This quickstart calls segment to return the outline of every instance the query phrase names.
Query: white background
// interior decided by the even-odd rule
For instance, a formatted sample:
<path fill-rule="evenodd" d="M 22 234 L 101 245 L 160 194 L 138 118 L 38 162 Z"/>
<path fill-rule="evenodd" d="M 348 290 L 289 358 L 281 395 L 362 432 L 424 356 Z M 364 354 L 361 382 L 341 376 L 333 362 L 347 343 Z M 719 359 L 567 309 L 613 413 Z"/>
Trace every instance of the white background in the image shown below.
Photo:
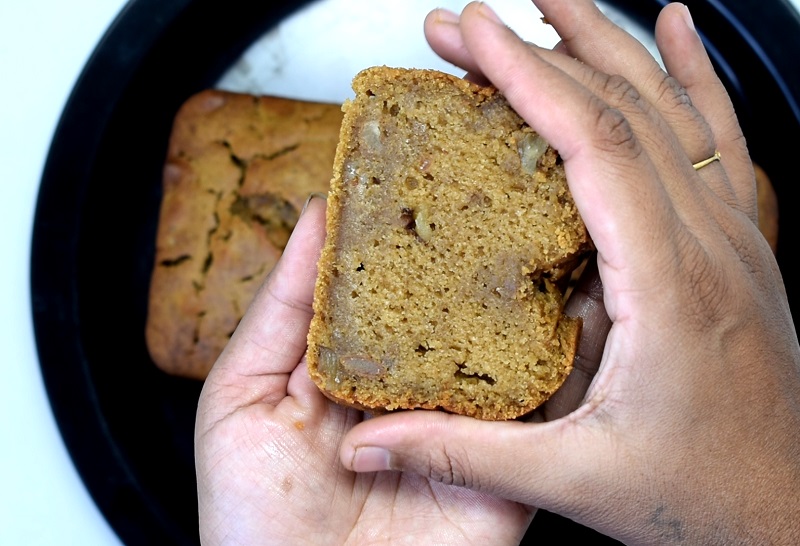
<path fill-rule="evenodd" d="M 124 5 L 124 0 L 33 0 L 26 2 L 1 1 L 0 11 L 0 195 L 0 352 L 0 545 L 119 545 L 119 540 L 102 517 L 75 472 L 52 417 L 40 375 L 32 329 L 29 296 L 29 247 L 39 180 L 52 135 L 69 94 L 86 61 L 106 29 Z M 427 9 L 452 3 L 433 0 L 420 3 Z M 242 80 L 243 70 L 236 70 L 237 85 L 257 85 Z M 529 1 L 515 0 L 529 10 Z M 255 73 L 263 71 L 264 67 L 253 66 Z M 497 0 L 491 4 L 499 8 L 503 1 Z M 795 6 L 800 6 L 800 0 L 792 0 Z"/>

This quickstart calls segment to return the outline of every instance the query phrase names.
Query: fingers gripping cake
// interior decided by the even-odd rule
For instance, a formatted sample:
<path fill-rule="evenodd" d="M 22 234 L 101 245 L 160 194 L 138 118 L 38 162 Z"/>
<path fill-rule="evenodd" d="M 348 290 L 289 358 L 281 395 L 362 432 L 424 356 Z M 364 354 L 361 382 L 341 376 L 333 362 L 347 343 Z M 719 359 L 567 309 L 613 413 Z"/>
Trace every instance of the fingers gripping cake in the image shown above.
<path fill-rule="evenodd" d="M 375 412 L 417 408 L 438 409 L 490 420 L 510 419 L 524 415 L 543 403 L 564 381 L 571 369 L 581 328 L 581 320 L 563 315 L 564 283 L 592 244 L 569 192 L 559 155 L 511 109 L 499 92 L 438 71 L 373 67 L 358 74 L 353 80 L 354 98 L 346 102 L 328 202 L 327 238 L 320 260 L 308 350 L 308 366 L 311 377 L 330 399 Z"/>

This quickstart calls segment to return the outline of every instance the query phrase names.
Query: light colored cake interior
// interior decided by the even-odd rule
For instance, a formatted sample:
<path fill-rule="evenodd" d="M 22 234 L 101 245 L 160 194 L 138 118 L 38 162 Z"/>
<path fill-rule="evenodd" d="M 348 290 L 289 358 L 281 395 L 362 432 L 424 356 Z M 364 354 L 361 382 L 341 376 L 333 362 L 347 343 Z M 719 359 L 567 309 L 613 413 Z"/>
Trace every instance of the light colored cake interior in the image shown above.
<path fill-rule="evenodd" d="M 353 82 L 356 97 L 346 105 L 328 204 L 328 238 L 321 257 L 315 300 L 315 316 L 309 338 L 309 371 L 326 395 L 343 403 L 375 410 L 437 408 L 487 419 L 513 418 L 533 410 L 561 385 L 571 368 L 581 323 L 563 315 L 563 284 L 591 243 L 570 195 L 559 156 L 509 106 L 499 93 L 439 72 L 376 67 L 360 73 Z"/>

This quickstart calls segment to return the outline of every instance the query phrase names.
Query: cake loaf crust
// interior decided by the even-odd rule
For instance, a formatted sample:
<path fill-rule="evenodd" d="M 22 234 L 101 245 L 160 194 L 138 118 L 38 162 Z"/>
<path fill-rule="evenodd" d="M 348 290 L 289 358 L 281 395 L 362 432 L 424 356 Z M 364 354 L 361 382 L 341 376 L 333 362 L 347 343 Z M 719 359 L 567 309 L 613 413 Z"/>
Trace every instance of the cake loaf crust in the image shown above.
<path fill-rule="evenodd" d="M 572 367 L 581 328 L 581 320 L 563 315 L 565 281 L 593 245 L 569 192 L 560 156 L 512 110 L 500 92 L 438 71 L 374 66 L 359 73 L 353 80 L 354 97 L 343 105 L 344 115 L 328 199 L 326 243 L 320 256 L 307 354 L 309 374 L 325 395 L 340 403 L 375 412 L 420 408 L 442 410 L 490 420 L 510 419 L 525 415 L 543 403 L 564 381 Z"/>
<path fill-rule="evenodd" d="M 193 95 L 181 106 L 174 119 L 163 175 L 163 188 L 145 331 L 147 347 L 154 364 L 169 374 L 194 379 L 204 379 L 231 336 L 258 289 L 279 258 L 307 197 L 313 192 L 327 192 L 342 118 L 341 105 L 228 92 L 209 89 Z"/>

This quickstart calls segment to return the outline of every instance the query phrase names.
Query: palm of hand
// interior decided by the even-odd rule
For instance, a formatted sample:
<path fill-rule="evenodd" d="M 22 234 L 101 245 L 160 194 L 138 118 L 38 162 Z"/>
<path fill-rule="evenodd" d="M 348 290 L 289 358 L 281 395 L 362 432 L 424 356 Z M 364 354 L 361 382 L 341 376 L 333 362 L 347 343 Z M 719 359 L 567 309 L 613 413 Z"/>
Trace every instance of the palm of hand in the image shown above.
<path fill-rule="evenodd" d="M 325 398 L 307 376 L 304 366 L 299 366 L 292 374 L 285 397 L 273 405 L 260 399 L 234 410 L 211 423 L 201 415 L 198 425 L 204 451 L 198 455 L 198 473 L 203 473 L 200 507 L 203 539 L 212 543 L 341 544 L 421 543 L 430 544 L 477 544 L 482 542 L 518 544 L 532 518 L 532 511 L 529 507 L 459 487 L 444 485 L 415 474 L 392 472 L 356 474 L 345 469 L 338 458 L 342 436 L 363 418 L 361 412 L 336 405 Z"/>

